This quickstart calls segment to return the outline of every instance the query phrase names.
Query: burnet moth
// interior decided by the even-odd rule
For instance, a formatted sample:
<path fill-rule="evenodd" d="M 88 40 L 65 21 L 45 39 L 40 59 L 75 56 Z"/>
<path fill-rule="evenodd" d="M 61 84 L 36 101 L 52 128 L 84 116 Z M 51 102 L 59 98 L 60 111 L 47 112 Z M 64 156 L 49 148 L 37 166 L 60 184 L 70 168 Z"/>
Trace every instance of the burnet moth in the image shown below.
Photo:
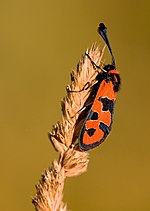
<path fill-rule="evenodd" d="M 92 105 L 85 119 L 80 131 L 78 139 L 79 143 L 79 147 L 83 150 L 89 150 L 101 144 L 106 138 L 110 132 L 111 130 L 113 120 L 114 112 L 114 106 L 116 98 L 116 94 L 118 91 L 120 87 L 120 77 L 118 72 L 116 69 L 115 61 L 113 53 L 107 36 L 107 29 L 103 23 L 100 23 L 98 29 L 98 33 L 100 34 L 107 45 L 111 55 L 112 59 L 112 63 L 107 65 L 102 68 L 102 69 L 98 66 L 95 64 L 96 67 L 101 69 L 100 73 L 99 72 L 96 78 L 96 81 L 98 81 L 92 88 L 92 93 L 94 96 L 94 100 Z M 86 54 L 91 61 L 93 63 L 94 63 L 87 53 Z"/>

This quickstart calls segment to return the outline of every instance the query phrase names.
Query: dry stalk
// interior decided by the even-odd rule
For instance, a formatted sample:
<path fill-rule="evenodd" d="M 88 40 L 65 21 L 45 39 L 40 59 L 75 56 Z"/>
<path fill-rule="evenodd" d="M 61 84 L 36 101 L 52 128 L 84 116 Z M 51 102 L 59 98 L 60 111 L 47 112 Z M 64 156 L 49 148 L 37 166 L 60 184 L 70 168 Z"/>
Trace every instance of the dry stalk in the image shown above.
<path fill-rule="evenodd" d="M 76 70 L 71 71 L 71 84 L 67 86 L 67 95 L 62 101 L 62 121 L 57 123 L 53 128 L 52 132 L 49 132 L 49 137 L 52 143 L 56 150 L 60 153 L 60 157 L 58 161 L 54 161 L 52 167 L 45 170 L 39 183 L 36 187 L 37 192 L 32 201 L 37 211 L 68 211 L 67 206 L 62 202 L 63 194 L 64 182 L 66 177 L 76 176 L 81 174 L 86 171 L 89 159 L 88 158 L 88 153 L 80 150 L 78 146 L 75 141 L 79 134 L 80 129 L 83 121 L 85 117 L 84 110 L 86 103 L 92 101 L 89 98 L 91 91 L 90 85 L 92 85 L 95 81 L 96 76 L 98 73 L 96 69 L 91 62 L 89 58 L 85 54 L 80 61 Z M 101 50 L 94 43 L 90 50 L 86 52 L 96 64 L 102 64 L 102 59 L 104 48 Z"/>

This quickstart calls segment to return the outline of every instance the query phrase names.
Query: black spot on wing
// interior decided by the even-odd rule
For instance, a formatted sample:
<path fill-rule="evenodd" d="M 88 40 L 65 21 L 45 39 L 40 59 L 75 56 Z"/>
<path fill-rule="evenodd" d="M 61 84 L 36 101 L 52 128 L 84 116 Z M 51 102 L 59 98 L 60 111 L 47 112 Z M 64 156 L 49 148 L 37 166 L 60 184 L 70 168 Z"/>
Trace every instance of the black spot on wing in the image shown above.
<path fill-rule="evenodd" d="M 107 98 L 101 98 L 101 96 L 98 100 L 101 102 L 102 102 L 103 105 L 102 110 L 103 111 L 110 111 L 112 114 L 114 110 L 114 101 Z"/>
<path fill-rule="evenodd" d="M 110 128 L 105 124 L 101 122 L 100 123 L 99 128 L 106 134 L 108 135 L 110 131 Z"/>
<path fill-rule="evenodd" d="M 97 129 L 91 128 L 87 130 L 86 130 L 89 136 L 91 137 L 94 133 L 96 130 Z"/>
<path fill-rule="evenodd" d="M 98 118 L 98 113 L 97 112 L 93 112 L 92 110 L 91 119 L 92 120 L 97 120 Z"/>
<path fill-rule="evenodd" d="M 100 123 L 99 127 L 104 133 L 104 135 L 100 142 L 102 143 L 106 138 L 110 132 L 111 128 L 109 127 L 105 124 L 101 122 Z"/>
<path fill-rule="evenodd" d="M 92 112 L 94 111 L 90 110 L 85 120 L 85 121 L 90 120 L 97 120 L 98 118 L 98 113 L 96 112 Z"/>

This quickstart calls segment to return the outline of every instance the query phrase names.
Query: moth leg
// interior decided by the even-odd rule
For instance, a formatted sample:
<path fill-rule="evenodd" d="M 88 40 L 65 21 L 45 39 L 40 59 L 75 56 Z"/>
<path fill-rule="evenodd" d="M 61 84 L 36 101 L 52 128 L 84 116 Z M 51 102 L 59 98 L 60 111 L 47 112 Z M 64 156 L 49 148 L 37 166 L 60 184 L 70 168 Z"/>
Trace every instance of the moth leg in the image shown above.
<path fill-rule="evenodd" d="M 73 90 L 70 88 L 70 84 L 69 86 L 68 84 L 66 88 L 67 92 L 81 92 L 88 89 L 89 87 L 90 89 L 90 82 L 87 82 L 83 87 L 81 90 Z"/>
<path fill-rule="evenodd" d="M 85 53 L 85 54 L 89 59 L 91 61 L 91 65 L 92 64 L 94 69 L 101 69 L 101 67 L 99 65 L 95 64 L 95 63 L 91 58 L 88 53 Z"/>
<path fill-rule="evenodd" d="M 81 92 L 87 90 L 97 83 L 98 83 L 98 81 L 92 80 L 91 83 L 89 81 L 85 84 L 81 90 L 72 90 L 70 86 L 71 85 L 67 85 L 66 89 L 68 93 L 69 92 Z M 88 53 L 86 53 L 84 54 L 88 57 L 92 64 L 94 69 L 96 69 L 96 72 L 99 74 L 99 71 L 97 69 L 101 69 L 102 71 L 102 68 L 96 64 L 94 62 L 91 58 Z M 94 72 L 93 76 L 95 74 Z M 91 77 L 92 79 L 92 76 Z"/>
<path fill-rule="evenodd" d="M 86 83 L 81 90 L 72 90 L 69 84 L 68 86 L 67 84 L 66 88 L 67 92 L 72 92 L 77 93 L 87 90 L 91 88 L 97 83 L 98 83 L 98 80 L 95 81 L 94 79 L 91 83 L 89 82 Z"/>
<path fill-rule="evenodd" d="M 76 117 L 75 116 L 80 114 L 90 106 L 94 103 L 92 102 L 88 103 L 88 104 L 77 111 L 74 116 L 70 117 L 72 118 Z"/>

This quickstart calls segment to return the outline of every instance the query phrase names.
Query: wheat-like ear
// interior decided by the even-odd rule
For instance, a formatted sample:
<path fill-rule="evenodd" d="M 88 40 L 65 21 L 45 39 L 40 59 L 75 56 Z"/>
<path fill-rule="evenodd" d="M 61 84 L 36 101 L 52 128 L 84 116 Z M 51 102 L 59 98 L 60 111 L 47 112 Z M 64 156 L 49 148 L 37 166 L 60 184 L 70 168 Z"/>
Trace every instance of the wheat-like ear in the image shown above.
<path fill-rule="evenodd" d="M 52 132 L 49 132 L 49 137 L 52 143 L 56 150 L 60 153 L 60 157 L 58 161 L 54 161 L 51 167 L 45 170 L 39 183 L 36 187 L 37 192 L 32 201 L 37 211 L 68 211 L 67 206 L 62 202 L 63 194 L 64 182 L 66 177 L 76 176 L 81 174 L 86 171 L 89 160 L 88 157 L 88 153 L 80 150 L 78 146 L 75 142 L 76 138 L 78 137 L 81 126 L 85 117 L 84 110 L 88 99 L 88 103 L 94 99 L 89 99 L 91 91 L 91 88 L 95 81 L 98 73 L 97 68 L 91 63 L 90 57 L 95 64 L 102 66 L 102 58 L 104 51 L 104 47 L 102 50 L 94 44 L 93 44 L 89 51 L 87 50 L 77 66 L 77 69 L 71 72 L 71 84 L 67 86 L 67 95 L 62 101 L 62 121 L 57 123 L 53 128 Z"/>

